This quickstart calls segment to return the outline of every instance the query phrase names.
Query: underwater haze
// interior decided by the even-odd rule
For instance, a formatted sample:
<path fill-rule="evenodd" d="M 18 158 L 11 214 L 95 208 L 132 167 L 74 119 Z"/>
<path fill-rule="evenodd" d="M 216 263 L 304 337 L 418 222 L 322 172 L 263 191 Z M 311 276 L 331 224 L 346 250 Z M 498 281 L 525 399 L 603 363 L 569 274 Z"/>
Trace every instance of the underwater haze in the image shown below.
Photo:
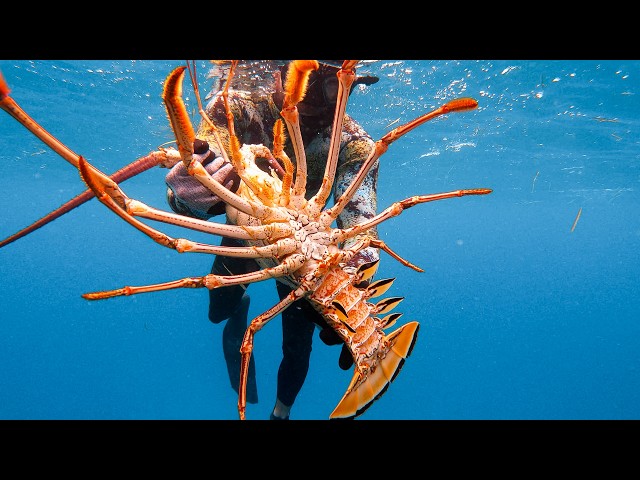
<path fill-rule="evenodd" d="M 491 195 L 456 198 L 418 205 L 379 225 L 379 237 L 400 256 L 424 269 L 420 274 L 382 252 L 376 278 L 397 278 L 386 296 L 406 297 L 393 311 L 402 313 L 397 325 L 416 320 L 421 324 L 414 350 L 388 391 L 359 418 L 365 420 L 594 420 L 640 419 L 640 61 L 612 60 L 380 60 L 363 64 L 358 73 L 379 76 L 379 83 L 354 90 L 346 110 L 377 140 L 388 131 L 456 97 L 474 97 L 480 104 L 476 110 L 444 115 L 400 137 L 379 160 L 378 210 L 411 196 L 474 188 L 492 188 Z M 213 256 L 180 253 L 160 246 L 94 199 L 25 237 L 0 248 L 0 420 L 238 419 L 237 398 L 227 376 L 222 350 L 222 325 L 207 320 L 208 292 L 204 289 L 181 289 L 94 301 L 83 300 L 82 293 L 209 274 Z M 160 95 L 166 75 L 184 61 L 58 61 L 0 60 L 0 69 L 17 103 L 53 135 L 104 172 L 111 173 L 174 139 Z M 76 170 L 7 114 L 0 112 L 0 241 L 86 190 Z M 352 372 L 338 368 L 339 347 L 325 345 L 315 333 L 309 376 L 291 412 L 291 420 L 327 420 L 351 381 Z M 247 420 L 267 420 L 274 404 L 277 372 L 281 356 L 281 328 L 279 315 L 255 335 L 255 349 L 259 403 L 247 405 Z M 121 184 L 127 195 L 166 211 L 165 169 L 154 168 Z M 274 280 L 250 285 L 250 319 L 278 303 Z M 161 225 L 164 232 L 217 244 L 221 239 Z M 208 61 L 197 62 L 201 90 L 211 89 Z M 196 102 L 187 78 L 184 89 L 185 102 L 197 123 Z"/>

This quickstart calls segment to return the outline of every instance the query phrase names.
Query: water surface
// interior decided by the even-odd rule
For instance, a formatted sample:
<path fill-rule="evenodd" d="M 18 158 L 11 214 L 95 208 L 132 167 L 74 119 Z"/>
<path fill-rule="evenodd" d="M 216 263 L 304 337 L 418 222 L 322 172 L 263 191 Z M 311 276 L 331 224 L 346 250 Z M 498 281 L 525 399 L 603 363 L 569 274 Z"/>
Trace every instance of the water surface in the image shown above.
<path fill-rule="evenodd" d="M 490 196 L 459 198 L 417 206 L 380 226 L 380 236 L 394 251 L 426 270 L 417 274 L 383 253 L 378 278 L 397 277 L 389 295 L 406 297 L 396 310 L 404 314 L 399 323 L 417 319 L 422 325 L 415 349 L 389 391 L 364 414 L 362 419 L 637 419 L 640 415 L 639 183 L 640 179 L 639 62 L 618 60 L 543 61 L 505 60 L 450 61 L 380 60 L 363 68 L 381 81 L 352 95 L 348 110 L 376 139 L 398 125 L 461 95 L 478 99 L 479 109 L 434 120 L 395 142 L 381 160 L 378 200 L 380 209 L 409 196 L 466 188 L 493 188 Z M 80 298 L 84 292 L 152 283 L 209 273 L 211 257 L 176 253 L 159 246 L 93 200 L 43 228 L 1 249 L 0 340 L 0 419 L 237 419 L 236 396 L 227 379 L 221 348 L 221 327 L 208 322 L 206 290 L 177 290 L 92 302 Z M 181 61 L 1 61 L 0 68 L 17 102 L 54 135 L 108 174 L 173 138 L 160 97 L 164 78 Z M 6 238 L 85 189 L 76 171 L 5 113 L 0 116 L 0 238 Z M 325 346 L 316 336 L 308 379 L 292 411 L 292 419 L 327 419 L 352 378 L 336 366 L 340 348 Z M 248 419 L 267 419 L 275 400 L 276 375 L 281 353 L 279 316 L 255 336 L 260 402 L 247 408 Z M 166 208 L 164 170 L 156 168 L 122 184 L 128 195 L 160 208 Z M 257 315 L 278 301 L 272 280 L 251 286 L 251 316 Z M 206 62 L 200 62 L 201 83 L 207 89 Z M 186 102 L 194 108 L 193 92 L 185 86 Z"/>

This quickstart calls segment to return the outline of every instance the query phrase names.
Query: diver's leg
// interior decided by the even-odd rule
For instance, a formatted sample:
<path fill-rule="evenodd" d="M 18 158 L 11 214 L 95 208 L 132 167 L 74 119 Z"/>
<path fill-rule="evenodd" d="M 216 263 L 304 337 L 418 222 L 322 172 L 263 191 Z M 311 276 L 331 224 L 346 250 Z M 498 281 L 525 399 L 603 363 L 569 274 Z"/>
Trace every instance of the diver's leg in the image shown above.
<path fill-rule="evenodd" d="M 241 359 L 240 348 L 247 326 L 247 317 L 249 308 L 250 300 L 249 296 L 245 294 L 241 299 L 237 309 L 232 314 L 224 327 L 222 336 L 223 342 L 223 351 L 232 388 L 238 393 L 240 378 L 240 369 Z M 253 404 L 258 403 L 258 398 L 255 369 L 255 363 L 254 356 L 252 356 L 249 365 L 247 384 L 246 390 L 247 402 Z"/>
<path fill-rule="evenodd" d="M 230 382 L 233 389 L 238 393 L 240 378 L 240 367 L 241 359 L 240 348 L 248 323 L 248 313 L 250 301 L 249 295 L 245 293 L 246 287 L 242 285 L 237 285 L 210 290 L 209 319 L 216 324 L 228 319 L 224 327 L 222 336 L 223 350 Z M 226 275 L 247 273 L 258 269 L 256 262 L 252 260 L 216 256 L 210 273 L 218 275 Z M 258 403 L 258 398 L 254 357 L 252 356 L 249 365 L 247 387 L 247 402 L 253 404 Z M 234 244 L 223 239 L 222 244 Z"/>
<path fill-rule="evenodd" d="M 300 299 L 282 312 L 283 352 L 283 358 L 280 364 L 278 375 L 276 404 L 270 418 L 274 420 L 288 419 L 290 410 L 305 381 L 308 372 L 314 331 L 315 327 L 314 318 L 319 315 L 306 300 Z M 276 281 L 279 295 L 282 300 L 292 289 Z"/>

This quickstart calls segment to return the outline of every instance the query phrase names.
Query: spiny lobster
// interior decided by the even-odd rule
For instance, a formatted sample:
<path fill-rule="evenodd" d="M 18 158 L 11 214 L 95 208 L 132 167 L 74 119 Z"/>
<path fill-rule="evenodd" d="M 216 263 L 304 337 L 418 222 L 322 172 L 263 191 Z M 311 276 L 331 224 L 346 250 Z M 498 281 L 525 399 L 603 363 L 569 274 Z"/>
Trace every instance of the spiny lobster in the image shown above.
<path fill-rule="evenodd" d="M 396 323 L 401 314 L 389 312 L 404 298 L 392 297 L 371 304 L 372 299 L 384 294 L 395 279 L 380 279 L 365 286 L 377 269 L 378 261 L 349 269 L 346 264 L 362 249 L 372 247 L 380 249 L 410 268 L 422 270 L 399 256 L 382 241 L 364 232 L 415 205 L 448 198 L 492 193 L 488 188 L 466 189 L 434 194 L 413 196 L 395 203 L 367 221 L 353 227 L 342 229 L 330 227 L 363 181 L 367 173 L 392 142 L 425 122 L 442 115 L 477 108 L 477 102 L 470 98 L 459 98 L 392 130 L 379 139 L 353 181 L 332 207 L 325 208 L 333 187 L 348 96 L 355 78 L 358 61 L 345 60 L 338 72 L 338 96 L 323 184 L 311 199 L 305 199 L 307 171 L 297 107 L 304 96 L 309 74 L 318 67 L 317 61 L 293 61 L 289 63 L 281 121 L 277 120 L 271 149 L 263 145 L 241 145 L 233 132 L 233 116 L 225 98 L 238 61 L 233 61 L 224 91 L 230 135 L 226 146 L 202 108 L 193 69 L 189 66 L 201 114 L 213 131 L 225 161 L 230 162 L 242 181 L 237 191 L 231 192 L 210 176 L 194 154 L 195 133 L 182 98 L 182 84 L 187 67 L 181 65 L 169 74 L 164 84 L 163 98 L 178 148 L 161 149 L 142 159 L 143 167 L 109 177 L 64 145 L 30 118 L 9 95 L 9 87 L 0 75 L 0 107 L 78 169 L 83 180 L 98 199 L 124 220 L 162 245 L 183 252 L 194 252 L 256 259 L 263 269 L 242 275 L 189 277 L 153 285 L 127 286 L 113 290 L 82 294 L 84 298 L 92 300 L 177 288 L 214 288 L 251 283 L 274 278 L 295 288 L 289 296 L 252 320 L 246 331 L 241 348 L 241 375 L 238 402 L 239 418 L 245 420 L 247 374 L 256 332 L 295 301 L 306 298 L 346 344 L 354 359 L 354 375 L 344 395 L 330 415 L 332 419 L 358 417 L 384 393 L 399 372 L 416 341 L 419 323 L 412 321 L 389 333 L 384 332 Z M 128 197 L 117 183 L 156 163 L 169 168 L 180 160 L 189 173 L 227 204 L 227 216 L 232 224 L 221 224 L 196 219 L 156 209 Z M 215 246 L 167 236 L 135 217 L 154 220 L 244 241 L 245 247 Z M 256 166 L 256 158 L 281 161 L 280 177 L 273 170 L 269 174 Z M 285 125 L 293 146 L 295 165 L 285 152 Z M 2 246 L 33 230 L 36 226 L 2 242 Z M 354 237 L 358 240 L 348 248 L 340 248 L 346 240 Z M 76 205 L 92 197 L 89 191 Z"/>

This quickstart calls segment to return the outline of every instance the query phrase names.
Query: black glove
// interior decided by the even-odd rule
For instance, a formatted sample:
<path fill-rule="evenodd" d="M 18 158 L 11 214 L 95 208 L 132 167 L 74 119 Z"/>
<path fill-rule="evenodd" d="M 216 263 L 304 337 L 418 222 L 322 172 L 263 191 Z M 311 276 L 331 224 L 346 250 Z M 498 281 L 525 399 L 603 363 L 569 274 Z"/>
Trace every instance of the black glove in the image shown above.
<path fill-rule="evenodd" d="M 342 348 L 339 359 L 338 363 L 341 369 L 346 370 L 350 369 L 353 365 L 354 361 L 350 351 L 347 346 L 334 330 L 331 327 L 327 326 L 321 330 L 319 335 L 322 341 L 327 345 L 333 345 L 342 344 Z"/>
<path fill-rule="evenodd" d="M 205 220 L 225 212 L 226 205 L 218 196 L 214 194 L 188 173 L 183 163 L 179 162 L 167 174 L 165 180 L 168 187 L 167 194 L 168 203 L 174 212 L 185 215 Z M 211 176 L 229 190 L 235 192 L 239 185 L 240 179 L 230 163 L 226 163 L 222 157 L 215 158 L 207 142 L 196 139 L 194 143 L 194 155 L 202 164 Z"/>

